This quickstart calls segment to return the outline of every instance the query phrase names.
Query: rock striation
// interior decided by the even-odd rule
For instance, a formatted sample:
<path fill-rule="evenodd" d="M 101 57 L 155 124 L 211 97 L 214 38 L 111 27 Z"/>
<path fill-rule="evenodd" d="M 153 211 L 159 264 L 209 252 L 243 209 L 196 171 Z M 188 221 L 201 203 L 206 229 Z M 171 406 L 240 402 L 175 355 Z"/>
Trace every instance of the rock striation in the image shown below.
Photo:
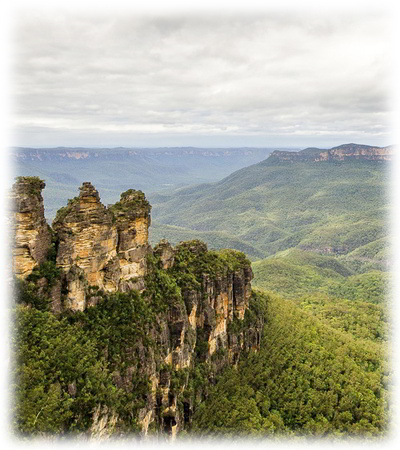
<path fill-rule="evenodd" d="M 270 155 L 269 160 L 274 160 L 284 162 L 311 162 L 334 161 L 345 161 L 349 159 L 354 159 L 368 161 L 388 161 L 392 159 L 394 152 L 394 146 L 381 147 L 377 147 L 355 144 L 345 144 L 328 150 L 316 148 L 307 148 L 299 152 L 279 151 L 275 151 Z"/>
<path fill-rule="evenodd" d="M 52 226 L 58 237 L 59 241 L 56 262 L 57 266 L 61 268 L 65 276 L 68 291 L 66 301 L 66 308 L 74 310 L 85 310 L 86 286 L 93 285 L 110 292 L 117 290 L 118 285 L 109 274 L 113 261 L 117 254 L 116 250 L 118 239 L 116 226 L 113 222 L 113 216 L 100 201 L 99 193 L 90 183 L 85 182 L 80 189 L 79 196 L 69 201 L 66 207 L 59 210 Z"/>
<path fill-rule="evenodd" d="M 67 293 L 66 308 L 73 310 L 84 310 L 87 306 L 86 299 L 89 286 L 95 286 L 106 292 L 126 291 L 133 288 L 141 290 L 144 288 L 144 277 L 146 273 L 146 256 L 150 250 L 148 242 L 148 228 L 150 224 L 150 207 L 143 193 L 139 191 L 130 190 L 122 194 L 119 202 L 106 208 L 100 201 L 99 192 L 88 182 L 84 182 L 80 189 L 79 196 L 69 201 L 67 206 L 58 211 L 52 225 L 59 239 L 58 250 L 56 260 L 57 266 L 61 268 L 65 276 Z"/>
<path fill-rule="evenodd" d="M 151 207 L 142 192 L 131 189 L 121 194 L 120 201 L 107 207 L 101 203 L 99 194 L 91 183 L 85 181 L 79 190 L 79 195 L 58 211 L 51 230 L 45 221 L 41 191 L 46 184 L 37 178 L 27 177 L 18 179 L 13 189 L 16 223 L 15 234 L 14 269 L 17 276 L 36 282 L 37 296 L 50 296 L 50 309 L 57 314 L 66 311 L 81 311 L 124 298 L 133 315 L 136 308 L 123 296 L 132 295 L 138 302 L 138 311 L 151 310 L 152 322 L 149 326 L 145 316 L 138 316 L 137 323 L 128 324 L 132 328 L 148 327 L 144 333 L 130 342 L 119 343 L 118 347 L 125 345 L 126 360 L 119 358 L 117 366 L 113 358 L 112 375 L 114 384 L 127 392 L 134 392 L 134 379 L 146 379 L 150 387 L 143 406 L 138 412 L 137 420 L 144 436 L 151 430 L 175 436 L 177 432 L 188 427 L 197 404 L 207 395 L 207 385 L 213 382 L 216 374 L 227 365 L 237 363 L 242 352 L 258 348 L 263 324 L 262 317 L 251 316 L 251 281 L 253 276 L 250 263 L 243 253 L 233 250 L 209 251 L 206 244 L 198 240 L 183 242 L 173 247 L 164 239 L 152 250 L 148 240 Z M 90 432 L 94 436 L 103 436 L 120 426 L 121 418 L 106 405 L 98 404 L 94 410 Z M 56 244 L 53 259 L 46 261 L 48 273 L 34 268 L 47 259 L 53 233 Z M 193 377 L 198 367 L 203 367 L 203 380 L 200 388 L 193 389 Z M 75 395 L 76 386 L 68 385 L 69 395 Z M 104 354 L 107 359 L 111 351 L 105 343 Z M 120 312 L 116 314 L 118 327 Z M 143 300 L 148 307 L 140 306 Z"/>
<path fill-rule="evenodd" d="M 43 198 L 40 192 L 45 188 L 45 183 L 37 177 L 19 177 L 13 187 L 11 192 L 12 218 L 12 223 L 14 240 L 13 245 L 13 272 L 18 278 L 25 279 L 32 271 L 37 266 L 46 259 L 51 243 L 51 234 L 47 223 L 44 216 Z"/>
<path fill-rule="evenodd" d="M 164 240 L 154 248 L 157 263 L 172 275 L 178 271 L 182 280 L 189 279 L 188 275 L 194 275 L 198 283 L 184 282 L 181 286 L 182 300 L 171 304 L 164 316 L 160 318 L 161 332 L 158 336 L 160 356 L 163 368 L 148 372 L 152 385 L 147 404 L 140 414 L 142 430 L 145 435 L 151 424 L 173 436 L 179 431 L 185 429 L 190 423 L 196 401 L 187 391 L 190 369 L 201 364 L 206 364 L 213 368 L 209 374 L 211 383 L 216 373 L 227 365 L 237 363 L 242 352 L 259 347 L 263 323 L 260 317 L 249 324 L 245 319 L 251 299 L 251 282 L 253 275 L 249 261 L 241 253 L 232 250 L 216 255 L 208 250 L 206 244 L 198 240 L 183 242 L 174 247 Z M 174 384 L 173 375 L 186 370 L 188 375 L 176 390 Z M 149 367 L 155 368 L 159 365 L 156 360 Z M 207 268 L 207 263 L 210 259 L 214 261 Z"/>
<path fill-rule="evenodd" d="M 144 290 L 144 277 L 146 273 L 146 256 L 151 250 L 148 241 L 148 231 L 150 224 L 150 213 L 151 207 L 142 192 L 131 189 L 121 194 L 121 200 L 110 207 L 115 219 L 118 236 L 117 252 L 120 270 L 119 286 L 119 290 L 124 291 L 135 289 Z"/>

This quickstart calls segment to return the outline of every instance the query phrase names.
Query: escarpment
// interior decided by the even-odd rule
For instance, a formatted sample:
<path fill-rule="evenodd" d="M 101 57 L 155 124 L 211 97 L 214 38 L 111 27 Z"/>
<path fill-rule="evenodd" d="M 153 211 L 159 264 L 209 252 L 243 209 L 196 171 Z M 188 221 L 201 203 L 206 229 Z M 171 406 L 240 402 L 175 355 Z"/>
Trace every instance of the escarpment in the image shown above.
<path fill-rule="evenodd" d="M 148 242 L 151 208 L 142 191 L 128 190 L 122 194 L 119 202 L 107 207 L 101 204 L 99 194 L 90 183 L 83 183 L 78 195 L 56 214 L 52 232 L 46 224 L 48 235 L 43 231 L 37 235 L 34 248 L 43 250 L 34 264 L 15 274 L 29 282 L 30 298 L 37 298 L 36 307 L 55 312 L 88 333 L 89 338 L 95 340 L 99 354 L 104 358 L 116 389 L 125 392 L 129 399 L 124 405 L 107 400 L 97 403 L 87 420 L 90 434 L 98 436 L 129 431 L 133 423 L 145 436 L 149 433 L 166 433 L 173 436 L 178 432 L 190 428 L 191 418 L 198 405 L 207 397 L 209 386 L 224 367 L 237 363 L 243 352 L 259 349 L 264 317 L 257 314 L 257 296 L 251 290 L 252 272 L 250 262 L 243 253 L 233 250 L 211 251 L 203 242 L 196 240 L 181 243 L 174 247 L 164 240 L 152 249 Z M 36 218 L 36 223 L 45 224 L 40 192 L 44 185 L 35 181 L 37 202 L 27 201 L 24 213 Z M 65 394 L 76 398 L 80 396 L 78 384 L 74 381 L 65 384 Z M 25 192 L 31 180 L 27 177 L 17 182 L 13 192 Z M 24 236 L 24 228 L 19 228 L 19 243 Z M 50 246 L 53 232 L 53 250 L 46 254 Z"/>
<path fill-rule="evenodd" d="M 79 196 L 69 201 L 67 206 L 59 210 L 53 223 L 53 229 L 57 234 L 59 241 L 56 262 L 57 266 L 61 268 L 66 277 L 67 300 L 67 308 L 75 310 L 85 310 L 88 286 L 95 286 L 107 292 L 126 291 L 130 289 L 144 289 L 143 279 L 146 272 L 146 256 L 150 250 L 148 242 L 148 229 L 150 222 L 150 207 L 142 192 L 131 190 L 122 194 L 119 202 L 107 208 L 101 204 L 98 192 L 90 183 L 85 182 L 80 189 Z"/>
<path fill-rule="evenodd" d="M 251 316 L 251 285 L 252 273 L 249 262 L 242 253 L 232 250 L 220 252 L 209 251 L 203 242 L 195 240 L 181 243 L 173 248 L 164 241 L 154 249 L 150 278 L 155 277 L 164 285 L 178 288 L 174 293 L 170 291 L 167 309 L 158 317 L 160 333 L 157 333 L 160 369 L 148 374 L 152 384 L 147 405 L 141 412 L 141 423 L 145 433 L 150 425 L 173 434 L 190 426 L 190 419 L 196 407 L 207 395 L 207 385 L 213 382 L 215 375 L 223 368 L 238 361 L 242 352 L 258 348 L 263 324 L 262 318 Z M 204 380 L 195 387 L 194 378 L 200 367 L 203 371 Z M 147 289 L 144 294 L 152 295 L 153 289 Z M 152 365 L 157 367 L 157 357 Z"/>
<path fill-rule="evenodd" d="M 274 160 L 282 162 L 325 162 L 353 160 L 370 161 L 390 161 L 394 154 L 394 146 L 377 147 L 355 144 L 345 144 L 327 150 L 316 148 L 307 148 L 298 152 L 280 151 L 274 151 L 270 156 L 269 160 L 272 161 Z"/>
<path fill-rule="evenodd" d="M 19 177 L 17 181 L 14 185 L 11 192 L 11 203 L 13 215 L 13 233 L 14 237 L 13 248 L 13 270 L 16 276 L 24 279 L 32 272 L 33 268 L 45 260 L 51 243 L 51 235 L 44 216 L 44 209 L 41 191 L 45 187 L 45 183 L 37 177 Z"/>
<path fill-rule="evenodd" d="M 146 273 L 146 256 L 150 251 L 150 247 L 148 241 L 148 229 L 150 225 L 150 206 L 144 195 L 141 191 L 136 191 L 131 189 L 122 194 L 120 201 L 109 207 L 114 215 L 118 236 L 117 252 L 121 274 L 119 285 L 119 290 L 140 289 L 144 288 L 143 278 Z"/>

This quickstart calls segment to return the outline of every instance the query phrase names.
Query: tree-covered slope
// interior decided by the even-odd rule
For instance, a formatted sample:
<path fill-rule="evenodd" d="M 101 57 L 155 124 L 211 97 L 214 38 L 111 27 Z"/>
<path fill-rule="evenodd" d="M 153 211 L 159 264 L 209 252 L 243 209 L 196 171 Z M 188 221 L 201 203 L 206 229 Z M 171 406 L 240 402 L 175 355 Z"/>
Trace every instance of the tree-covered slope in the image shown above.
<path fill-rule="evenodd" d="M 387 162 L 358 160 L 309 162 L 278 161 L 271 156 L 267 160 L 240 170 L 217 183 L 181 189 L 170 195 L 153 195 L 151 199 L 153 206 L 153 218 L 159 230 L 168 237 L 168 228 L 162 228 L 162 224 L 203 232 L 218 232 L 232 236 L 255 247 L 266 256 L 294 247 L 335 255 L 347 254 L 384 238 L 387 234 L 385 223 L 388 210 L 386 190 Z"/>
<path fill-rule="evenodd" d="M 77 185 L 89 180 L 101 190 L 103 203 L 113 203 L 119 199 L 119 194 L 133 186 L 147 193 L 218 180 L 241 168 L 265 159 L 272 150 L 267 148 L 196 148 L 192 147 L 180 148 L 69 148 L 61 147 L 52 149 L 14 148 L 9 151 L 16 177 L 34 175 L 46 180 L 47 190 L 43 193 L 47 219 L 51 221 L 54 217 L 57 210 L 65 204 L 68 199 L 74 197 Z"/>
<path fill-rule="evenodd" d="M 317 317 L 312 311 L 302 310 L 291 301 L 269 294 L 264 294 L 266 303 L 266 320 L 265 331 L 260 352 L 252 353 L 237 366 L 224 372 L 212 388 L 206 401 L 199 407 L 194 416 L 193 430 L 201 435 L 284 435 L 354 437 L 379 435 L 388 428 L 388 387 L 390 383 L 390 373 L 387 363 L 386 344 L 358 333 L 351 333 L 331 326 L 327 317 Z M 379 322 L 379 318 L 375 316 L 369 320 Z"/>
<path fill-rule="evenodd" d="M 263 253 L 255 247 L 249 243 L 230 235 L 225 232 L 214 231 L 208 232 L 202 232 L 183 228 L 178 226 L 162 225 L 155 223 L 153 223 L 149 230 L 149 239 L 151 244 L 156 244 L 162 239 L 167 239 L 170 243 L 174 245 L 180 242 L 195 239 L 200 239 L 205 242 L 207 242 L 210 247 L 215 249 L 232 248 L 244 252 L 250 259 L 258 259 L 263 257 Z"/>
<path fill-rule="evenodd" d="M 228 348 L 219 347 L 208 361 L 206 354 L 211 345 L 206 336 L 211 325 L 223 330 L 220 313 L 211 314 L 212 296 L 224 283 L 224 275 L 230 275 L 245 263 L 251 278 L 250 264 L 245 255 L 234 251 L 197 251 L 207 247 L 198 241 L 178 244 L 172 266 L 162 269 L 164 263 L 157 249 L 148 261 L 150 271 L 146 280 L 146 291 L 104 295 L 95 290 L 90 295 L 101 297 L 95 306 L 77 314 L 63 313 L 55 318 L 49 311 L 50 299 L 46 296 L 61 274 L 49 260 L 34 271 L 23 284 L 15 314 L 18 332 L 14 337 L 14 350 L 18 356 L 14 371 L 18 403 L 14 412 L 15 428 L 23 433 L 86 432 L 95 424 L 94 413 L 101 403 L 121 419 L 112 433 L 120 436 L 139 430 L 138 414 L 145 401 L 155 398 L 156 418 L 149 432 L 167 432 L 166 424 L 172 425 L 173 403 L 184 424 L 178 434 L 231 436 L 242 435 L 273 436 L 325 436 L 338 438 L 383 436 L 387 430 L 390 415 L 389 400 L 391 373 L 388 355 L 391 323 L 388 297 L 390 289 L 389 259 L 390 253 L 387 225 L 386 162 L 352 159 L 341 161 L 314 161 L 319 149 L 309 149 L 291 161 L 274 157 L 234 173 L 218 183 L 204 184 L 152 196 L 154 224 L 150 229 L 152 243 L 166 237 L 173 243 L 189 239 L 201 238 L 214 248 L 235 248 L 253 259 L 253 292 L 242 322 L 235 319 L 226 324 Z M 193 332 L 183 333 L 176 316 L 180 309 L 191 316 L 195 297 L 206 301 L 205 315 L 194 320 L 205 327 L 196 334 L 193 365 L 175 370 L 160 359 L 156 364 L 163 378 L 168 375 L 169 395 L 165 394 L 163 383 L 152 393 L 150 378 L 142 370 L 146 352 L 157 354 L 175 345 L 184 350 L 181 340 L 193 343 Z M 116 381 L 116 372 L 129 375 L 129 389 L 123 389 Z M 224 365 L 234 348 L 243 349 L 231 368 Z M 169 331 L 167 337 L 154 331 L 164 321 Z M 263 334 L 252 333 L 258 326 L 263 328 Z M 169 407 L 161 413 L 160 400 Z"/>
<path fill-rule="evenodd" d="M 335 298 L 344 298 L 352 300 L 360 300 L 372 303 L 382 303 L 389 293 L 390 283 L 390 277 L 388 273 L 377 270 L 372 270 L 362 273 L 357 273 L 348 267 L 347 260 L 343 260 L 327 255 L 320 255 L 313 252 L 308 252 L 295 248 L 280 252 L 266 259 L 254 262 L 252 266 L 255 277 L 253 282 L 254 286 L 276 292 L 288 298 L 297 298 L 305 295 L 319 293 L 325 294 Z"/>
<path fill-rule="evenodd" d="M 53 287 L 63 282 L 62 272 L 52 260 L 43 261 L 25 280 L 18 280 L 13 311 L 15 329 L 12 337 L 13 385 L 12 423 L 14 432 L 21 436 L 47 436 L 54 434 L 63 437 L 72 435 L 125 437 L 138 432 L 167 436 L 172 434 L 172 427 L 181 424 L 178 430 L 187 429 L 193 412 L 205 397 L 215 375 L 225 367 L 238 360 L 241 353 L 259 344 L 263 321 L 256 296 L 251 293 L 251 264 L 244 254 L 234 250 L 208 251 L 205 244 L 198 240 L 182 243 L 171 250 L 173 258 L 165 262 L 162 246 L 147 258 L 147 271 L 144 291 L 130 290 L 108 293 L 94 285 L 87 286 L 88 308 L 75 312 L 64 306 L 61 311 L 53 311 Z"/>

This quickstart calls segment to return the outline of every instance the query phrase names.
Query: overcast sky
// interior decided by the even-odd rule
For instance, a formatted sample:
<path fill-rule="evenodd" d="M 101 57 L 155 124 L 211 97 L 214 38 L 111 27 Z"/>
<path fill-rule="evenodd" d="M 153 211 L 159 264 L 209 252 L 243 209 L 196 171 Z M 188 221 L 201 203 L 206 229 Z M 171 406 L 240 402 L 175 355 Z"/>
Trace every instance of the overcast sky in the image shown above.
<path fill-rule="evenodd" d="M 391 56 L 388 17 L 378 14 L 363 14 L 359 11 L 354 14 L 311 15 L 307 13 L 289 14 L 186 16 L 161 17 L 120 15 L 25 14 L 17 20 L 12 42 L 13 71 L 12 76 L 13 144 L 27 147 L 80 146 L 209 146 L 233 147 L 238 146 L 332 146 L 352 142 L 374 145 L 393 144 L 390 127 Z"/>

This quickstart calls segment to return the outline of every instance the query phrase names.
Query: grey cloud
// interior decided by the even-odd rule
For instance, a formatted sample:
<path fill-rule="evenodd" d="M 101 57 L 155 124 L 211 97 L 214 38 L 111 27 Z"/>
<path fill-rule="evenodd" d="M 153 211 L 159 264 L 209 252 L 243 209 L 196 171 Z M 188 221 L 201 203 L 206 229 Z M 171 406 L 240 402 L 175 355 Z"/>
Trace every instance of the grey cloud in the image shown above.
<path fill-rule="evenodd" d="M 46 134 L 61 145 L 65 143 L 97 142 L 102 139 L 125 146 L 146 138 L 161 145 L 191 145 L 207 133 L 209 145 L 220 145 L 224 135 L 228 146 L 239 136 L 281 137 L 281 146 L 304 134 L 310 137 L 329 134 L 333 140 L 355 132 L 364 140 L 367 136 L 363 130 L 374 130 L 382 135 L 381 143 L 390 138 L 388 101 L 389 93 L 390 58 L 385 17 L 358 14 L 353 16 L 310 16 L 305 13 L 296 15 L 193 17 L 116 17 L 95 16 L 23 17 L 15 30 L 13 99 L 15 106 L 15 145 L 46 145 Z"/>

